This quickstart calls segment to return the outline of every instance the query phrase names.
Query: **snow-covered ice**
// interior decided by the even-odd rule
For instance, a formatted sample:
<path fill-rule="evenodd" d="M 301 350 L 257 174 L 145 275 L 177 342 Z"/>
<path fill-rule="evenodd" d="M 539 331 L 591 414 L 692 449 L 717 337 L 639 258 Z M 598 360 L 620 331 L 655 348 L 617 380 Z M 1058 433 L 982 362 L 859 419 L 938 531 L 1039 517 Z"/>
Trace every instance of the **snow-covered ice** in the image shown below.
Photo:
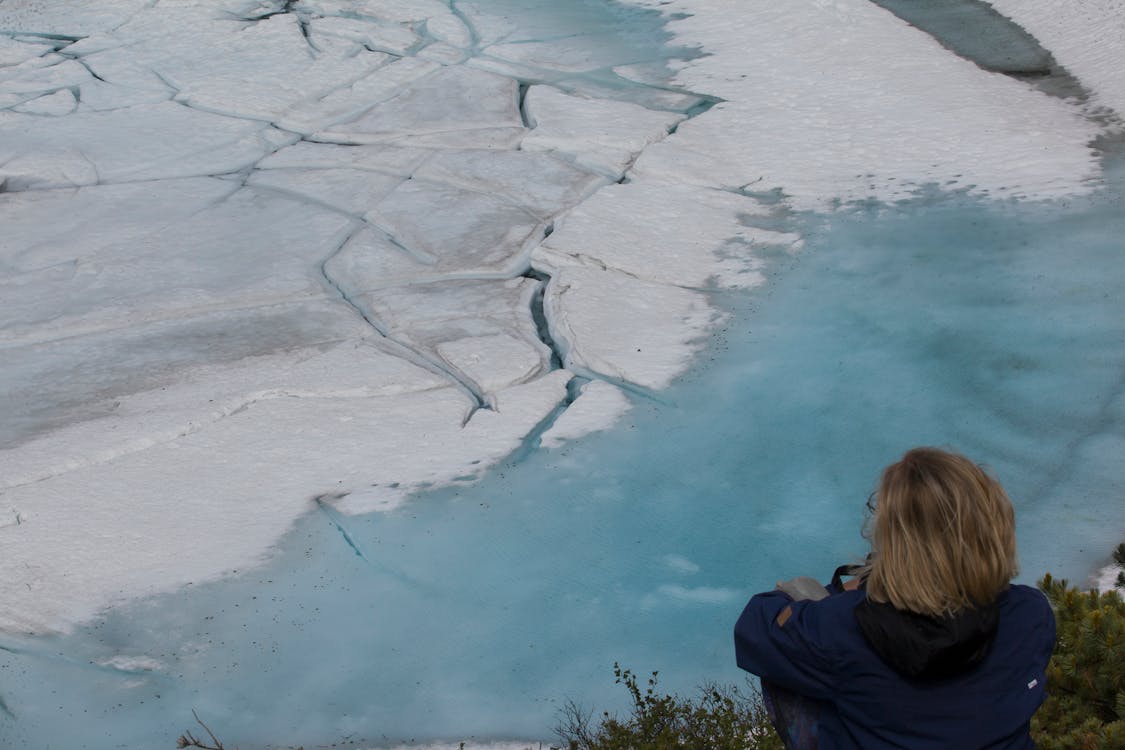
<path fill-rule="evenodd" d="M 747 247 L 776 246 L 796 253 L 801 237 L 748 225 L 746 218 L 769 216 L 769 210 L 747 196 L 693 186 L 643 180 L 607 187 L 566 215 L 555 232 L 532 253 L 535 266 L 552 273 L 565 266 L 586 266 L 619 271 L 628 275 L 677 286 L 700 288 L 711 286 L 751 288 L 761 284 L 764 262 Z M 666 224 L 692 225 L 694 232 L 668 235 Z"/>
<path fill-rule="evenodd" d="M 560 405 L 577 404 L 549 441 L 605 427 L 624 407 L 615 388 L 590 383 L 568 399 L 562 359 L 625 385 L 657 386 L 684 369 L 714 313 L 705 295 L 622 249 L 557 249 L 553 267 L 600 255 L 618 271 L 596 279 L 571 268 L 563 285 L 532 269 L 531 255 L 560 217 L 618 177 L 647 145 L 664 137 L 686 114 L 560 90 L 489 70 L 487 59 L 525 72 L 553 65 L 558 77 L 575 77 L 584 55 L 597 67 L 659 65 L 658 46 L 616 54 L 605 36 L 557 38 L 482 7 L 429 2 L 307 2 L 291 12 L 275 4 L 229 0 L 217 5 L 115 2 L 63 14 L 33 0 L 10 0 L 0 7 L 4 66 L 0 71 L 0 178 L 4 187 L 3 277 L 5 369 L 4 496 L 20 523 L 5 527 L 4 589 L 19 601 L 6 609 L 5 628 L 24 631 L 66 630 L 113 602 L 212 578 L 260 559 L 314 498 L 330 492 L 349 511 L 392 507 L 418 488 L 476 475 L 558 417 Z M 687 250 L 701 254 L 696 280 L 757 267 L 751 244 L 710 247 L 752 233 L 732 215 Z M 593 330 L 615 325 L 616 297 L 640 316 L 636 339 L 623 327 L 598 344 Z M 544 27 L 588 24 L 588 16 L 554 8 Z M 574 220 L 583 233 L 615 218 L 604 213 Z M 192 539 L 191 563 L 183 563 L 175 539 Z M 634 345 L 623 358 L 608 349 L 628 339 Z M 576 297 L 599 301 L 587 311 L 572 308 Z M 587 77 L 605 91 L 612 72 Z M 119 520 L 99 532 L 102 513 Z M 751 198 L 730 197 L 752 214 Z"/>
<path fill-rule="evenodd" d="M 592 433 L 609 429 L 632 407 L 624 391 L 602 380 L 592 380 L 581 386 L 577 397 L 541 437 L 540 445 L 545 448 L 557 448 L 576 438 Z"/>
<path fill-rule="evenodd" d="M 709 112 L 682 125 L 674 137 L 647 149 L 634 168 L 639 175 L 684 179 L 698 184 L 760 192 L 781 189 L 796 207 L 819 207 L 869 199 L 888 201 L 904 198 L 926 184 L 999 197 L 1049 198 L 1067 195 L 1098 180 L 1098 159 L 1088 144 L 1101 130 L 1074 104 L 1046 97 L 1024 83 L 986 71 L 945 51 L 935 40 L 871 3 L 806 0 L 785 4 L 737 0 L 678 0 L 659 7 L 686 15 L 668 24 L 677 34 L 714 52 L 679 71 L 677 82 L 724 99 Z"/>
<path fill-rule="evenodd" d="M 694 354 L 702 345 L 702 333 L 719 318 L 702 292 L 646 281 L 612 270 L 572 267 L 561 269 L 552 279 L 547 290 L 545 308 L 568 367 L 580 373 L 608 378 L 613 382 L 631 382 L 646 388 L 663 388 L 685 370 Z M 670 340 L 661 333 L 668 330 L 700 332 L 697 338 Z M 618 323 L 622 318 L 646 322 L 646 326 L 627 327 Z"/>
<path fill-rule="evenodd" d="M 579 204 L 597 189 L 607 183 L 606 179 L 567 162 L 552 152 L 521 149 L 513 151 L 445 151 L 436 153 L 414 172 L 415 179 L 439 183 L 471 191 L 496 195 L 524 208 L 540 219 L 549 219 L 559 214 L 559 207 Z"/>
<path fill-rule="evenodd" d="M 626 102 L 606 101 L 565 94 L 551 87 L 532 86 L 527 93 L 525 105 L 533 129 L 523 140 L 523 148 L 530 150 L 549 150 L 568 155 L 579 165 L 618 179 L 645 146 L 663 139 L 674 126 L 684 119 L 682 114 L 654 111 Z"/>
<path fill-rule="evenodd" d="M 439 67 L 430 74 L 417 80 L 391 98 L 358 117 L 315 134 L 315 140 L 346 143 L 368 143 L 393 142 L 420 146 L 462 148 L 512 148 L 524 134 L 518 103 L 518 82 L 513 79 L 461 66 Z"/>
<path fill-rule="evenodd" d="M 1056 60 L 1074 75 L 1091 92 L 1094 105 L 1110 109 L 1119 122 L 1125 119 L 1125 76 L 1121 75 L 1121 62 L 1125 55 L 1125 18 L 1120 5 L 1112 0 L 1087 0 L 1067 4 L 1065 13 L 1060 13 L 1058 5 L 1038 0 L 1034 2 L 1021 2 L 1017 0 L 986 0 L 997 10 L 1010 18 L 1029 32 L 1051 51 Z"/>

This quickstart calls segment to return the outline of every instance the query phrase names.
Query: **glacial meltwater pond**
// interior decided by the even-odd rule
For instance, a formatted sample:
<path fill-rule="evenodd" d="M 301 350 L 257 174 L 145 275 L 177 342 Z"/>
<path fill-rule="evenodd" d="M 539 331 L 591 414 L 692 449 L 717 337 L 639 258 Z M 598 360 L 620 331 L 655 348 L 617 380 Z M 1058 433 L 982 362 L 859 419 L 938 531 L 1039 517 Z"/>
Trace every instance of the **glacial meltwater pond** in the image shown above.
<path fill-rule="evenodd" d="M 733 661 L 731 628 L 747 597 L 793 575 L 827 577 L 840 564 L 862 558 L 867 549 L 861 531 L 864 503 L 882 467 L 919 443 L 954 447 L 989 467 L 1007 488 L 1017 508 L 1022 581 L 1033 582 L 1045 572 L 1084 583 L 1105 561 L 1125 528 L 1125 172 L 1120 144 L 1104 138 L 1099 155 L 1103 178 L 1093 192 L 1056 195 L 1048 178 L 1040 191 L 1015 184 L 1013 193 L 1030 193 L 1024 200 L 1000 197 L 971 181 L 976 156 L 965 160 L 965 182 L 953 182 L 958 156 L 936 150 L 933 173 L 866 202 L 844 197 L 843 208 L 827 211 L 834 186 L 812 188 L 800 181 L 802 206 L 820 206 L 824 211 L 795 210 L 785 190 L 754 192 L 772 181 L 698 190 L 722 194 L 722 200 L 747 200 L 735 223 L 759 233 L 723 246 L 732 257 L 745 250 L 759 264 L 763 285 L 659 279 L 677 292 L 705 295 L 725 319 L 705 334 L 692 367 L 667 388 L 641 386 L 598 362 L 634 364 L 611 350 L 603 359 L 574 320 L 576 309 L 549 303 L 554 292 L 542 277 L 602 265 L 601 272 L 630 271 L 628 251 L 611 257 L 620 267 L 577 252 L 565 263 L 565 216 L 558 229 L 548 222 L 570 210 L 580 213 L 602 191 L 617 200 L 632 187 L 652 191 L 652 180 L 671 181 L 674 191 L 699 184 L 693 170 L 705 157 L 756 164 L 770 154 L 707 153 L 697 146 L 630 172 L 639 153 L 680 123 L 696 124 L 720 96 L 704 90 L 680 91 L 668 81 L 673 69 L 712 53 L 677 43 L 656 11 L 597 1 L 480 0 L 449 3 L 387 3 L 408 19 L 400 24 L 369 18 L 352 7 L 361 2 L 265 3 L 256 12 L 294 25 L 292 36 L 302 44 L 319 39 L 342 66 L 369 52 L 440 71 L 404 79 L 403 87 L 423 82 L 380 127 L 382 131 L 332 130 L 336 122 L 300 139 L 292 132 L 254 136 L 268 147 L 243 169 L 152 177 L 154 195 L 187 175 L 252 195 L 244 206 L 279 206 L 273 222 L 285 222 L 290 213 L 329 212 L 355 235 L 391 220 L 417 231 L 388 238 L 433 239 L 426 230 L 459 248 L 453 220 L 436 210 L 380 194 L 375 211 L 355 197 L 356 186 L 395 177 L 387 195 L 430 180 L 453 195 L 446 208 L 495 192 L 498 209 L 480 224 L 513 214 L 519 199 L 549 204 L 534 181 L 509 184 L 517 158 L 529 158 L 525 146 L 550 153 L 585 175 L 518 242 L 526 268 L 504 259 L 501 269 L 457 265 L 443 256 L 418 270 L 394 254 L 402 287 L 507 281 L 538 285 L 539 301 L 519 309 L 525 330 L 538 327 L 546 379 L 565 362 L 579 377 L 571 382 L 572 396 L 588 375 L 622 387 L 632 407 L 612 428 L 577 439 L 539 445 L 540 432 L 571 402 L 565 400 L 541 419 L 521 446 L 479 478 L 465 474 L 454 485 L 415 491 L 404 503 L 357 516 L 339 510 L 325 478 L 340 472 L 353 484 L 340 486 L 340 495 L 359 494 L 385 474 L 340 469 L 331 457 L 350 447 L 331 442 L 337 426 L 342 434 L 348 409 L 376 408 L 356 381 L 317 369 L 324 391 L 247 379 L 255 398 L 280 408 L 302 399 L 321 399 L 326 411 L 344 401 L 340 420 L 326 418 L 318 443 L 286 460 L 284 449 L 265 457 L 231 439 L 195 445 L 179 454 L 143 461 L 151 444 L 189 440 L 213 425 L 184 406 L 189 429 L 179 434 L 159 421 L 167 416 L 157 408 L 130 417 L 128 393 L 107 410 L 131 429 L 139 424 L 137 440 L 118 451 L 109 436 L 106 456 L 59 441 L 78 458 L 27 453 L 35 470 L 41 460 L 51 471 L 2 489 L 16 520 L 0 528 L 7 535 L 38 529 L 32 500 L 54 500 L 56 476 L 109 467 L 103 475 L 117 481 L 113 462 L 121 460 L 124 488 L 187 496 L 216 491 L 216 478 L 258 472 L 238 487 L 316 488 L 277 511 L 284 529 L 292 507 L 308 508 L 264 557 L 264 563 L 222 574 L 195 565 L 201 555 L 226 560 L 224 548 L 252 535 L 253 518 L 234 516 L 234 529 L 211 526 L 220 542 L 208 539 L 207 523 L 163 550 L 172 569 L 203 570 L 199 581 L 183 585 L 163 568 L 153 572 L 155 584 L 138 574 L 123 584 L 120 602 L 91 619 L 79 608 L 78 625 L 54 633 L 0 632 L 0 746 L 28 750 L 171 748 L 184 730 L 199 732 L 194 710 L 229 748 L 384 748 L 404 744 L 550 740 L 559 709 L 568 700 L 599 709 L 624 706 L 621 687 L 613 685 L 613 663 L 642 673 L 658 670 L 662 686 L 686 693 L 704 681 L 741 682 Z M 343 282 L 335 284 L 329 266 L 350 238 L 299 268 L 315 278 L 316 293 L 362 331 L 337 327 L 313 342 L 276 345 L 285 357 L 315 361 L 340 340 L 356 351 L 373 349 L 364 293 L 379 310 L 377 279 L 349 296 L 349 283 L 362 284 L 365 267 L 340 265 Z M 457 131 L 456 114 L 440 111 L 460 91 L 440 89 L 449 98 L 417 104 L 431 76 L 474 63 L 469 73 L 489 72 L 518 81 L 496 99 L 518 91 L 520 102 L 500 119 Z M 677 251 L 697 235 L 710 242 L 718 203 L 678 207 L 675 216 L 652 209 L 651 214 L 618 217 L 632 231 L 647 223 Z M 438 363 L 419 331 L 427 328 L 403 312 L 395 344 L 422 342 L 414 352 L 413 364 L 427 356 L 434 382 L 418 381 L 422 394 L 455 390 L 439 376 L 457 379 L 458 388 L 493 382 L 468 367 L 468 355 L 435 374 Z M 201 333 L 186 327 L 181 339 L 160 340 L 145 356 L 124 336 L 121 350 L 136 359 L 118 364 L 141 371 L 187 368 L 195 345 L 210 357 L 212 343 L 198 344 Z M 380 447 L 399 442 L 421 454 L 451 446 L 432 436 L 428 401 L 409 402 L 415 412 L 385 426 L 391 434 Z M 90 538 L 102 539 L 114 557 L 119 546 L 146 544 L 146 528 L 114 516 L 113 506 L 83 508 L 91 517 Z M 113 89 L 113 96 L 156 96 L 170 82 L 139 81 L 128 66 L 129 52 L 103 62 L 108 80 L 85 81 L 90 92 Z M 243 106 L 223 100 L 232 82 L 222 74 L 176 92 L 178 102 L 214 108 Z M 594 125 L 615 123 L 601 108 L 603 100 L 645 106 L 629 126 L 658 132 L 648 140 L 620 133 L 611 137 Z M 11 253 L 11 287 L 56 283 L 67 263 L 24 271 L 23 247 Z M 52 397 L 69 385 L 88 387 L 93 400 L 116 381 L 79 361 L 51 361 L 52 373 L 75 369 L 95 382 L 51 382 Z M 886 144 L 890 157 L 870 152 L 881 161 L 881 180 L 898 170 L 913 175 L 916 143 Z M 7 349 L 30 357 L 42 341 L 53 342 L 53 317 L 27 335 L 16 325 Z M 287 444 L 285 432 L 303 426 L 297 419 L 264 417 L 252 431 L 271 433 L 253 445 Z M 276 354 L 264 343 L 254 318 L 232 318 L 224 329 L 264 348 L 246 359 Z M 233 379 L 216 358 L 218 374 L 192 371 L 183 400 Z M 28 178 L 59 179 L 65 182 L 40 189 L 48 200 L 74 188 L 66 161 L 59 177 L 35 162 Z M 0 29 L 16 46 L 33 38 L 65 48 L 67 36 L 51 26 L 28 35 Z M 591 99 L 594 115 L 569 122 L 558 92 Z M 834 129 L 844 116 L 829 112 L 822 140 L 809 146 L 810 159 L 842 137 Z M 164 289 L 141 274 L 130 282 L 152 296 L 134 305 L 165 305 Z M 488 328 L 489 338 L 473 328 L 482 324 L 466 315 L 464 338 L 438 341 L 443 345 L 503 338 Z M 98 310 L 70 325 L 88 325 L 113 343 L 119 329 L 98 321 Z M 418 111 L 445 118 L 441 127 L 419 133 L 391 133 L 392 126 L 422 131 Z M 65 602 L 35 611 L 47 623 L 67 623 Z M 210 297 L 185 311 L 160 307 L 163 316 L 210 314 Z M 310 123 L 335 111 L 320 101 L 299 113 Z M 664 246 L 651 248 L 655 278 L 666 273 Z M 252 106 L 283 108 L 293 128 L 306 121 L 264 96 Z M 40 405 L 32 399 L 9 408 L 31 421 Z M 544 256 L 525 249 L 545 237 L 560 244 Z M 237 281 L 238 258 L 213 255 L 218 275 L 225 262 Z M 466 307 L 489 292 L 447 299 L 448 308 Z M 165 231 L 159 240 L 173 245 L 196 226 Z M 8 365 L 21 391 L 36 392 L 19 367 Z M 107 38 L 92 34 L 83 54 L 98 55 Z M 250 411 L 252 417 L 258 400 L 217 417 L 214 423 Z M 130 148 L 103 157 L 110 166 L 132 159 Z M 876 17 L 876 28 L 905 33 L 891 17 Z M 370 21 L 381 36 L 375 44 L 355 26 Z M 62 563 L 58 591 L 80 570 Z M 125 247 L 143 234 L 132 227 L 118 231 Z M 72 266 L 100 280 L 97 264 L 77 261 Z M 229 199 L 200 200 L 200 217 Z M 160 19 L 158 3 L 146 9 L 156 19 L 140 26 L 148 34 Z M 415 6 L 433 14 L 429 25 L 412 20 Z M 472 141 L 486 130 L 510 145 Z M 213 221 L 241 228 L 235 210 Z M 785 27 L 785 12 L 769 9 L 769 22 Z M 717 113 L 755 102 L 719 102 Z M 574 226 L 588 228 L 595 210 L 582 214 Z M 1037 176 L 1013 159 L 1012 174 Z M 926 46 L 926 54 L 940 60 L 950 52 Z M 206 470 L 192 475 L 187 461 L 199 460 Z M 261 561 L 258 549 L 231 557 Z M 1002 179 L 985 164 L 977 177 Z M 122 104 L 151 114 L 150 102 Z M 27 578 L 50 589 L 51 575 Z M 176 590 L 140 598 L 136 590 Z M 522 106 L 542 94 L 541 110 Z M 68 427 L 51 422 L 28 433 Z M 331 137 L 376 140 L 337 144 Z M 190 61 L 190 44 L 173 51 Z M 16 447 L 26 436 L 9 426 Z M 969 134 L 950 138 L 967 149 Z M 33 475 L 13 458 L 12 471 Z M 979 131 L 979 143 L 1002 137 Z M 646 117 L 673 118 L 651 127 Z M 327 466 L 319 475 L 309 465 L 322 461 Z M 475 462 L 490 461 L 487 445 Z M 39 560 L 43 571 L 53 571 L 51 560 Z M 868 123 L 852 123 L 856 138 Z M 778 132 L 779 150 L 792 145 Z M 292 168 L 288 183 L 275 175 Z M 542 124 L 527 112 L 545 112 Z M 39 6 L 23 3 L 37 19 Z M 102 177 L 84 189 L 98 191 Z M 386 66 L 369 75 L 378 82 Z M 201 503 L 201 512 L 223 514 Z M 171 375 L 167 388 L 183 385 Z"/>
<path fill-rule="evenodd" d="M 684 691 L 705 680 L 740 681 L 731 656 L 730 629 L 745 598 L 785 575 L 820 575 L 863 554 L 862 508 L 879 469 L 913 444 L 951 444 L 992 467 L 1017 504 L 1024 581 L 1048 571 L 1082 582 L 1105 558 L 1122 525 L 1125 351 L 1120 301 L 1125 289 L 1124 217 L 1119 183 L 1099 194 L 1062 205 L 994 203 L 947 195 L 793 221 L 807 230 L 808 244 L 799 255 L 781 260 L 764 291 L 722 297 L 730 316 L 694 372 L 654 398 L 636 397 L 633 411 L 615 429 L 554 450 L 538 449 L 472 486 L 423 494 L 398 511 L 351 518 L 313 512 L 284 540 L 277 558 L 266 568 L 119 609 L 68 638 L 35 640 L 4 654 L 4 695 L 22 706 L 20 721 L 6 726 L 17 747 L 144 747 L 154 738 L 175 738 L 197 710 L 232 745 L 251 747 L 384 745 L 414 739 L 545 737 L 566 697 L 601 706 L 621 704 L 611 674 L 614 661 L 641 671 L 659 670 L 667 686 Z"/>

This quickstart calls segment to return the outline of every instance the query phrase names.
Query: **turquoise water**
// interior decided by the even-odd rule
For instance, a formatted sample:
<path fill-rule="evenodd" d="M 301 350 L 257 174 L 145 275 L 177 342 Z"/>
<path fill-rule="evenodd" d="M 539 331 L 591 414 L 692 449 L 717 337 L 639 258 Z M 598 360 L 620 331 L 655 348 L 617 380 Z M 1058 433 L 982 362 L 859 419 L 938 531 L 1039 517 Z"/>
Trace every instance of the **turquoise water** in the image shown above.
<path fill-rule="evenodd" d="M 1016 502 L 1025 582 L 1046 571 L 1082 581 L 1125 533 L 1125 381 L 1125 215 L 1119 167 L 1110 186 L 1092 198 L 1056 204 L 1010 204 L 935 193 L 895 207 L 860 207 L 830 218 L 791 216 L 781 228 L 802 232 L 809 240 L 800 255 L 772 257 L 767 286 L 748 294 L 715 293 L 731 318 L 712 338 L 698 367 L 655 400 L 642 399 L 615 430 L 502 466 L 476 486 L 431 492 L 393 513 L 341 519 L 352 545 L 325 513 L 302 519 L 267 567 L 122 608 L 67 638 L 0 642 L 0 739 L 13 748 L 171 748 L 197 711 L 229 747 L 363 747 L 411 740 L 524 737 L 549 739 L 558 706 L 569 697 L 596 707 L 622 705 L 611 674 L 614 660 L 643 673 L 656 669 L 670 689 L 689 690 L 702 680 L 737 681 L 729 633 L 746 597 L 792 574 L 827 576 L 836 565 L 863 556 L 862 507 L 880 468 L 914 444 L 951 445 L 992 466 Z M 627 23 L 649 22 L 648 40 L 666 39 L 655 19 L 620 13 Z M 622 61 L 645 47 L 625 44 Z"/>
<path fill-rule="evenodd" d="M 621 704 L 610 674 L 614 660 L 640 671 L 659 669 L 667 687 L 685 690 L 706 679 L 740 680 L 732 663 L 729 632 L 746 596 L 786 575 L 828 575 L 835 565 L 863 555 L 862 506 L 880 468 L 914 443 L 953 445 L 992 467 L 1016 502 L 1025 582 L 1047 571 L 1083 580 L 1125 530 L 1121 452 L 1125 431 L 1123 298 L 1125 217 L 1116 192 L 1059 206 L 996 204 L 949 196 L 805 221 L 810 243 L 796 259 L 776 259 L 769 286 L 753 294 L 721 297 L 732 316 L 697 369 L 655 401 L 641 401 L 617 429 L 501 468 L 476 486 L 432 493 L 393 513 L 343 520 L 361 558 L 323 513 L 302 520 L 268 569 L 134 605 L 63 641 L 31 645 L 41 656 L 4 654 L 4 696 L 21 698 L 21 726 L 50 731 L 50 746 L 27 734 L 26 747 L 139 747 L 190 728 L 192 707 L 229 743 L 245 748 L 327 743 L 383 744 L 412 738 L 549 737 L 557 706 L 568 697 L 599 705 Z M 131 675 L 89 665 L 117 654 L 150 656 L 165 664 L 165 672 Z"/>

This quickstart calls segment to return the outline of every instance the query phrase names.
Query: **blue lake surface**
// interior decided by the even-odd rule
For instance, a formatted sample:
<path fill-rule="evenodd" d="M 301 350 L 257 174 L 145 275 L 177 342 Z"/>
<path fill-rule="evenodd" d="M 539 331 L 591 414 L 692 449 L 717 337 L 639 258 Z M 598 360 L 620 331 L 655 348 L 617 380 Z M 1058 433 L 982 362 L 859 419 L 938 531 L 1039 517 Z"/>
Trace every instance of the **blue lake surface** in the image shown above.
<path fill-rule="evenodd" d="M 550 738 L 558 707 L 569 697 L 597 708 L 623 706 L 623 691 L 612 683 L 613 662 L 643 673 L 658 669 L 667 688 L 686 692 L 705 680 L 739 681 L 729 633 L 746 597 L 784 577 L 805 574 L 826 578 L 836 565 L 863 557 L 863 504 L 881 468 L 914 444 L 949 445 L 992 467 L 1016 503 L 1025 582 L 1047 571 L 1083 582 L 1125 533 L 1125 223 L 1120 156 L 1106 156 L 1110 185 L 1092 197 L 1051 204 L 1021 204 L 934 193 L 897 206 L 856 207 L 833 216 L 788 216 L 781 225 L 808 238 L 799 255 L 772 257 L 767 286 L 749 293 L 715 293 L 730 319 L 711 339 L 696 368 L 655 400 L 641 398 L 617 428 L 552 451 L 538 450 L 500 467 L 478 484 L 428 493 L 395 512 L 347 519 L 313 511 L 296 526 L 267 567 L 130 605 L 67 637 L 0 643 L 0 735 L 9 747 L 43 749 L 171 747 L 197 711 L 229 747 L 367 747 L 417 739 Z M 667 38 L 647 15 L 648 35 L 636 48 Z"/>
<path fill-rule="evenodd" d="M 914 444 L 950 445 L 991 466 L 1017 504 L 1024 582 L 1049 571 L 1081 581 L 1105 558 L 1125 527 L 1122 454 L 1125 426 L 1122 295 L 1125 290 L 1125 218 L 1118 188 L 1064 205 L 990 203 L 957 196 L 933 196 L 896 207 L 859 209 L 831 218 L 795 217 L 810 239 L 799 256 L 777 258 L 766 288 L 721 298 L 731 316 L 696 370 L 654 401 L 642 400 L 617 428 L 554 451 L 536 451 L 471 487 L 433 492 L 392 513 L 342 519 L 315 512 L 301 522 L 266 569 L 131 606 L 62 641 L 29 645 L 34 654 L 5 654 L 5 692 L 14 682 L 26 708 L 18 725 L 47 731 L 53 742 L 28 747 L 139 747 L 190 728 L 193 707 L 230 743 L 249 748 L 325 743 L 383 744 L 412 738 L 549 737 L 557 708 L 568 697 L 603 707 L 622 705 L 611 675 L 614 660 L 640 671 L 659 670 L 666 687 L 686 691 L 704 680 L 741 681 L 732 661 L 730 630 L 746 596 L 792 574 L 828 576 L 835 565 L 863 556 L 862 507 L 880 468 Z M 132 674 L 90 665 L 120 654 L 156 658 L 166 670 Z"/>

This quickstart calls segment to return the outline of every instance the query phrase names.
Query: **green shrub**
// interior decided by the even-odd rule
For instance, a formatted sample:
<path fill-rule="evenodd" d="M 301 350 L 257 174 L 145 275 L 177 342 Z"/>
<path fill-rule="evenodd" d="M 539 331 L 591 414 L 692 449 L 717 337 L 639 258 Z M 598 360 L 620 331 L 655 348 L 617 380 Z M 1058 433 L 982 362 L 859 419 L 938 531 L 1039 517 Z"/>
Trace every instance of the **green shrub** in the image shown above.
<path fill-rule="evenodd" d="M 657 672 L 653 672 L 644 691 L 640 688 L 636 674 L 615 664 L 614 671 L 617 684 L 623 684 L 629 693 L 632 704 L 628 717 L 620 718 L 605 712 L 597 726 L 592 726 L 592 714 L 570 701 L 564 708 L 556 732 L 569 750 L 783 750 L 783 745 L 770 725 L 759 690 L 751 686 L 745 692 L 734 686 L 706 685 L 700 689 L 697 698 L 691 699 L 657 692 Z"/>
<path fill-rule="evenodd" d="M 1032 721 L 1032 735 L 1041 750 L 1125 750 L 1125 604 L 1117 592 L 1083 592 L 1069 586 L 1065 580 L 1054 580 L 1048 575 L 1038 584 L 1055 608 L 1058 636 L 1055 650 L 1047 672 L 1048 698 Z"/>

